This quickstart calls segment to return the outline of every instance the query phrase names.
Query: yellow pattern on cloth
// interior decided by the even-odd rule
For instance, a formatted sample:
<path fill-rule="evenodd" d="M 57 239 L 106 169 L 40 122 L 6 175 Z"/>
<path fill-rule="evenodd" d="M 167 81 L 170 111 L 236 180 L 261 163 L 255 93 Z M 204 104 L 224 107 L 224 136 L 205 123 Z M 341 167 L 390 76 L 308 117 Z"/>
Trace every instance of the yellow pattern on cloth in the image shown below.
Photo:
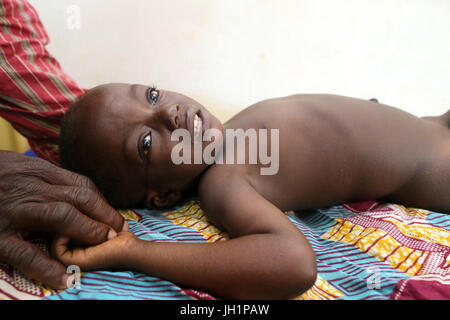
<path fill-rule="evenodd" d="M 187 227 L 193 229 L 202 234 L 205 239 L 209 242 L 223 241 L 229 239 L 229 235 L 225 232 L 220 230 L 211 223 L 211 222 L 200 207 L 198 201 L 190 201 L 184 206 L 176 210 L 164 213 L 163 215 L 172 222 L 180 226 Z"/>
<path fill-rule="evenodd" d="M 127 220 L 132 220 L 137 222 L 138 221 L 142 218 L 133 211 L 128 209 L 123 209 L 118 212 Z"/>

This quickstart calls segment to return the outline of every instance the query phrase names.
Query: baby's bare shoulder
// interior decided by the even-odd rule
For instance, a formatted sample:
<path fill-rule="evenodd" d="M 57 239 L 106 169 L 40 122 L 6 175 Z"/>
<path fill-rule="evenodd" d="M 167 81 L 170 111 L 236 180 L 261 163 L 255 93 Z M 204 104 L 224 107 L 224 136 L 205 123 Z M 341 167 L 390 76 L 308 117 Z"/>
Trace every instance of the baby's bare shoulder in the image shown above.
<path fill-rule="evenodd" d="M 253 216 L 253 207 L 249 206 L 249 202 L 255 204 L 260 201 L 259 196 L 253 188 L 243 176 L 238 174 L 237 170 L 233 170 L 233 166 L 215 165 L 218 168 L 210 168 L 203 176 L 199 183 L 199 187 L 198 191 L 201 207 L 213 224 L 223 230 L 227 231 L 232 235 L 240 234 L 245 228 L 247 218 Z"/>
<path fill-rule="evenodd" d="M 227 196 L 232 196 L 237 193 L 242 191 L 243 188 L 248 188 L 249 186 L 245 173 L 234 165 L 220 165 L 216 164 L 207 170 L 200 179 L 198 189 L 199 196 L 202 202 L 208 207 L 213 204 L 216 206 L 221 204 Z"/>
<path fill-rule="evenodd" d="M 227 231 L 231 237 L 237 237 L 250 234 L 259 234 L 273 232 L 289 232 L 292 227 L 282 212 L 274 205 L 257 192 L 245 177 L 245 176 L 239 173 L 239 169 L 233 171 L 233 166 L 228 167 L 222 166 L 217 169 L 205 175 L 200 183 L 199 188 L 200 203 L 202 208 L 213 223 L 222 230 Z"/>

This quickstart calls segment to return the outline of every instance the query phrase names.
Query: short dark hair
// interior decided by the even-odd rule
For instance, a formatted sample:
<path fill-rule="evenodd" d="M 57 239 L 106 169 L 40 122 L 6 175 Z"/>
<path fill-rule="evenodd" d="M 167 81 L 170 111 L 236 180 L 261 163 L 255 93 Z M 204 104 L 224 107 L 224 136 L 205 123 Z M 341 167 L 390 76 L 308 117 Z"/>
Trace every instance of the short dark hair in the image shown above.
<path fill-rule="evenodd" d="M 83 142 L 78 132 L 77 123 L 77 113 L 83 112 L 82 107 L 83 101 L 82 97 L 73 103 L 65 114 L 62 120 L 59 138 L 59 154 L 62 167 L 66 169 L 86 176 L 92 180 L 99 190 L 110 204 L 112 206 L 116 208 L 122 208 L 139 207 L 139 204 L 131 203 L 125 199 L 118 192 L 120 184 L 120 179 L 112 172 L 106 173 L 100 168 L 95 168 L 87 155 L 84 147 L 83 149 Z"/>

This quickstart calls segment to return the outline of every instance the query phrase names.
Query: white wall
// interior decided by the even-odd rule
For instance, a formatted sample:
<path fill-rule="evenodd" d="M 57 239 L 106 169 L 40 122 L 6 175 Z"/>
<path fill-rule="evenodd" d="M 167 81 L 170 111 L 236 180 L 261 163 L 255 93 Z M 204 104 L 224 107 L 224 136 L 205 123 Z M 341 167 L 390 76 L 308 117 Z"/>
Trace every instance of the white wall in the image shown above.
<path fill-rule="evenodd" d="M 59 60 L 66 71 L 82 86 L 87 88 L 107 82 L 155 83 L 160 87 L 188 94 L 215 112 L 223 120 L 249 105 L 266 98 L 297 93 L 332 93 L 364 98 L 377 97 L 381 102 L 399 107 L 419 116 L 439 114 L 450 108 L 450 0 L 158 0 L 29 0 L 35 5 L 52 40 L 49 49 Z M 68 25 L 75 16 L 66 12 L 71 4 L 80 7 L 80 29 L 71 30 Z"/>

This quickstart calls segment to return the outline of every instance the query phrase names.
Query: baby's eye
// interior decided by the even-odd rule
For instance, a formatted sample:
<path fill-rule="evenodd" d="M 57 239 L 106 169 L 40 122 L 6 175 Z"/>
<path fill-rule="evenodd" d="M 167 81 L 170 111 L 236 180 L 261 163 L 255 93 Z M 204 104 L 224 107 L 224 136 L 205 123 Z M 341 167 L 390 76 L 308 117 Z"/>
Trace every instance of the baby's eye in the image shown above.
<path fill-rule="evenodd" d="M 142 145 L 141 149 L 143 157 L 146 158 L 148 157 L 148 154 L 151 147 L 151 134 L 149 133 L 144 137 L 142 141 Z"/>
<path fill-rule="evenodd" d="M 158 100 L 159 94 L 159 90 L 154 86 L 153 86 L 149 88 L 147 92 L 147 97 L 149 101 L 152 105 L 155 105 Z"/>

